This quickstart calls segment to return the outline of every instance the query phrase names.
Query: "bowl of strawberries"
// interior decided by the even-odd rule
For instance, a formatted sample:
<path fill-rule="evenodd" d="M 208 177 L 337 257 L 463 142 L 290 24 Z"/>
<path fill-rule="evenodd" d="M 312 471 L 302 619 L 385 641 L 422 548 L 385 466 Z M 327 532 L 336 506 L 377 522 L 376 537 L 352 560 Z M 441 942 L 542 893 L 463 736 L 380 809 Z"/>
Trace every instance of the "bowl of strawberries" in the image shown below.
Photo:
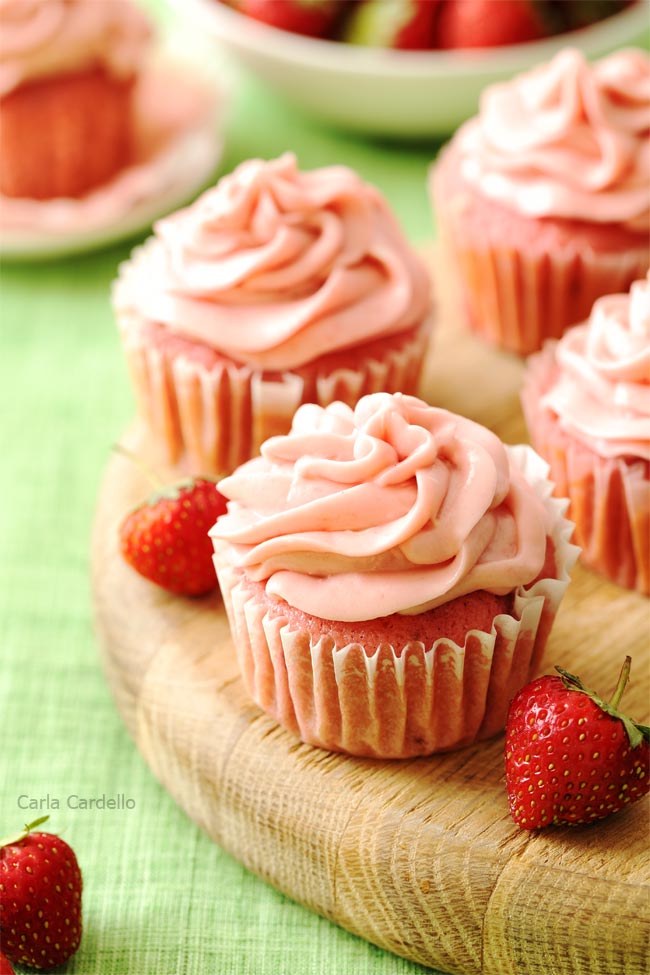
<path fill-rule="evenodd" d="M 396 0 L 170 0 L 180 14 L 227 51 L 229 55 L 268 85 L 311 115 L 357 133 L 402 138 L 444 137 L 477 111 L 479 94 L 485 85 L 505 79 L 551 58 L 558 49 L 573 45 L 593 59 L 626 45 L 648 43 L 647 3 L 643 0 Z"/>

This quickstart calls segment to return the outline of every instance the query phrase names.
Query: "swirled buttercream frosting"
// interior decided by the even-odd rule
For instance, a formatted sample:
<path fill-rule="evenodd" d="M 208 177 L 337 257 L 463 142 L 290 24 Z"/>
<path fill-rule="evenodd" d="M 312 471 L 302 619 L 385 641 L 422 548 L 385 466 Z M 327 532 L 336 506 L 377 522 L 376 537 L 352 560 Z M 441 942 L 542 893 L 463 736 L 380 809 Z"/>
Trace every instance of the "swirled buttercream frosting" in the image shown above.
<path fill-rule="evenodd" d="M 336 166 L 301 172 L 292 153 L 271 161 L 248 160 L 190 206 L 155 224 L 155 234 L 124 267 L 115 292 L 116 305 L 207 345 L 237 361 L 270 370 L 292 369 L 326 354 L 403 332 L 420 324 L 429 312 L 430 292 L 427 270 L 410 247 L 380 193 L 347 167 Z"/>
<path fill-rule="evenodd" d="M 650 460 L 650 273 L 647 278 L 634 283 L 629 294 L 608 295 L 596 301 L 588 322 L 570 329 L 559 342 L 556 349 L 557 378 L 542 402 L 555 413 L 563 427 L 601 456 L 608 457 L 628 456 Z"/>
<path fill-rule="evenodd" d="M 257 457 L 220 482 L 220 489 L 229 500 L 228 511 L 211 530 L 212 539 L 228 543 L 229 558 L 254 581 L 266 582 L 266 591 L 307 613 L 325 619 L 359 622 L 393 614 L 417 614 L 467 593 L 483 589 L 501 596 L 536 579 L 544 564 L 547 533 L 543 506 L 496 436 L 474 422 L 402 394 L 377 393 L 360 398 L 354 410 L 338 402 L 324 408 L 309 404 L 298 408 L 290 434 L 268 439 Z"/>
<path fill-rule="evenodd" d="M 650 220 L 650 56 L 637 48 L 619 51 L 590 65 L 579 51 L 565 48 L 548 63 L 507 82 L 490 86 L 482 94 L 478 116 L 464 125 L 455 140 L 460 156 L 460 170 L 464 180 L 480 189 L 481 193 L 527 216 L 575 219 L 588 222 L 621 224 L 635 231 L 648 231 Z"/>
<path fill-rule="evenodd" d="M 24 82 L 51 75 L 81 70 L 100 64 L 116 76 L 128 77 L 139 67 L 151 33 L 149 22 L 141 11 L 129 0 L 0 0 L 0 95 L 5 95 Z"/>

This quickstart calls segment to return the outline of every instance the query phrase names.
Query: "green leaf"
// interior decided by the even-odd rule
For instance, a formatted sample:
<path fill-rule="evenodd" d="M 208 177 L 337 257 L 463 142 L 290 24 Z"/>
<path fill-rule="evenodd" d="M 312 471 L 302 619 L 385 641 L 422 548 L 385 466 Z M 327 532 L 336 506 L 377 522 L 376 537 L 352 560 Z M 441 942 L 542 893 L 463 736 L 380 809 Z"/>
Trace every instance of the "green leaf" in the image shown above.
<path fill-rule="evenodd" d="M 33 830 L 37 827 L 41 825 L 49 819 L 49 815 L 45 815 L 24 826 L 23 830 L 19 832 L 0 839 L 0 848 L 20 842 L 23 839 Z"/>

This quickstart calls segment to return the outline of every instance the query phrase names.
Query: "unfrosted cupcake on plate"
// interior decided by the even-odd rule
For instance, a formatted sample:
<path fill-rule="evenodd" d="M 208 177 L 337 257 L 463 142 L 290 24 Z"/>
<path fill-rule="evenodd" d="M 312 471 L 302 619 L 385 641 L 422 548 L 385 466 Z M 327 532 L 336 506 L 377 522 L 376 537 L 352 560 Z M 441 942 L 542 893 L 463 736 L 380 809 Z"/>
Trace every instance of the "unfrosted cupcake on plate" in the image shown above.
<path fill-rule="evenodd" d="M 521 395 L 532 444 L 549 463 L 558 494 L 570 499 L 569 514 L 576 526 L 576 536 L 585 564 L 622 586 L 650 595 L 650 278 L 634 282 L 629 294 L 610 295 L 597 300 L 588 321 L 569 330 L 559 342 L 552 341 L 528 362 Z"/>
<path fill-rule="evenodd" d="M 568 541 L 573 526 L 562 517 L 566 503 L 552 498 L 545 465 L 530 447 L 506 447 L 485 427 L 409 396 L 380 393 L 363 397 L 353 409 L 339 402 L 328 406 L 304 405 L 297 411 L 290 433 L 265 442 L 259 455 L 219 483 L 229 509 L 212 528 L 216 568 L 245 684 L 256 703 L 304 741 L 332 750 L 373 757 L 400 758 L 456 748 L 500 732 L 511 696 L 537 669 L 577 551 Z"/>
<path fill-rule="evenodd" d="M 360 396 L 378 390 L 416 392 L 429 333 L 431 304 L 429 275 L 420 257 L 411 249 L 382 195 L 346 166 L 336 166 L 300 172 L 294 155 L 286 154 L 272 161 L 248 160 L 187 208 L 155 224 L 155 233 L 120 269 L 113 300 L 140 412 L 154 446 L 163 451 L 167 461 L 206 473 L 230 471 L 254 454 L 265 438 L 288 430 L 295 410 L 303 403 L 355 402 Z"/>
<path fill-rule="evenodd" d="M 598 296 L 625 291 L 646 271 L 650 258 L 650 57 L 636 48 L 620 51 L 590 65 L 579 51 L 565 48 L 552 61 L 510 81 L 488 87 L 482 95 L 479 114 L 459 130 L 431 170 L 431 189 L 441 240 L 453 266 L 471 327 L 489 342 L 523 355 L 539 349 L 546 338 L 561 336 L 567 327 L 585 319 Z"/>
<path fill-rule="evenodd" d="M 131 109 L 134 83 L 151 34 L 148 20 L 130 0 L 45 0 L 2 0 L 0 7 L 0 123 L 2 131 L 0 158 L 0 194 L 6 197 L 44 200 L 61 197 L 78 197 L 109 180 L 130 161 L 132 145 Z"/>

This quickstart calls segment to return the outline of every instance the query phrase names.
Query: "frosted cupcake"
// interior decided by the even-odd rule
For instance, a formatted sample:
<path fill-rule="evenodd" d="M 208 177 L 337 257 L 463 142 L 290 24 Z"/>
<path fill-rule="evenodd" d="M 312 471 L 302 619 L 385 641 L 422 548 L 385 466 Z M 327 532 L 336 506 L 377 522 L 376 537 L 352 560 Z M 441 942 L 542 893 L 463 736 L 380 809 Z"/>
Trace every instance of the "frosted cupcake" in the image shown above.
<path fill-rule="evenodd" d="M 230 505 L 212 530 L 217 573 L 246 687 L 258 705 L 307 743 L 357 755 L 400 758 L 456 748 L 493 735 L 502 730 L 509 700 L 537 669 L 577 551 L 568 541 L 572 527 L 561 515 L 566 504 L 552 498 L 546 465 L 527 447 L 506 448 L 488 429 L 411 396 L 380 394 L 363 397 L 353 410 L 341 403 L 300 407 L 288 435 L 272 438 L 262 446 L 261 456 L 248 462 L 219 484 Z"/>
<path fill-rule="evenodd" d="M 529 360 L 521 398 L 532 442 L 549 463 L 558 494 L 570 498 L 570 516 L 576 525 L 576 539 L 582 548 L 583 562 L 622 586 L 650 595 L 650 279 L 634 282 L 630 294 L 612 295 L 598 299 L 587 322 L 569 330 L 559 342 L 548 342 L 543 351 Z"/>
<path fill-rule="evenodd" d="M 41 199 L 80 196 L 109 180 L 130 161 L 132 145 L 131 107 L 134 82 L 151 33 L 145 16 L 127 0 L 100 2 L 96 0 L 1 0 L 0 5 L 0 123 L 3 131 L 0 155 L 0 193 L 6 197 Z"/>
<path fill-rule="evenodd" d="M 238 167 L 189 207 L 155 224 L 155 235 L 122 266 L 114 292 L 114 304 L 140 412 L 151 438 L 169 462 L 207 473 L 230 471 L 253 454 L 269 435 L 288 432 L 294 412 L 303 403 L 355 402 L 360 396 L 378 390 L 416 392 L 429 333 L 430 287 L 426 267 L 409 246 L 381 194 L 342 165 L 301 173 L 291 153 L 272 161 L 251 160 Z"/>
<path fill-rule="evenodd" d="M 545 338 L 561 336 L 567 327 L 587 318 L 595 300 L 602 295 L 627 291 L 633 281 L 644 274 L 649 262 L 650 190 L 650 57 L 640 50 L 626 49 L 589 65 L 578 51 L 566 48 L 549 63 L 503 84 L 488 87 L 482 95 L 479 115 L 462 126 L 431 171 L 431 188 L 440 235 L 457 273 L 460 290 L 471 327 L 489 342 L 524 355 L 540 348 Z"/>

